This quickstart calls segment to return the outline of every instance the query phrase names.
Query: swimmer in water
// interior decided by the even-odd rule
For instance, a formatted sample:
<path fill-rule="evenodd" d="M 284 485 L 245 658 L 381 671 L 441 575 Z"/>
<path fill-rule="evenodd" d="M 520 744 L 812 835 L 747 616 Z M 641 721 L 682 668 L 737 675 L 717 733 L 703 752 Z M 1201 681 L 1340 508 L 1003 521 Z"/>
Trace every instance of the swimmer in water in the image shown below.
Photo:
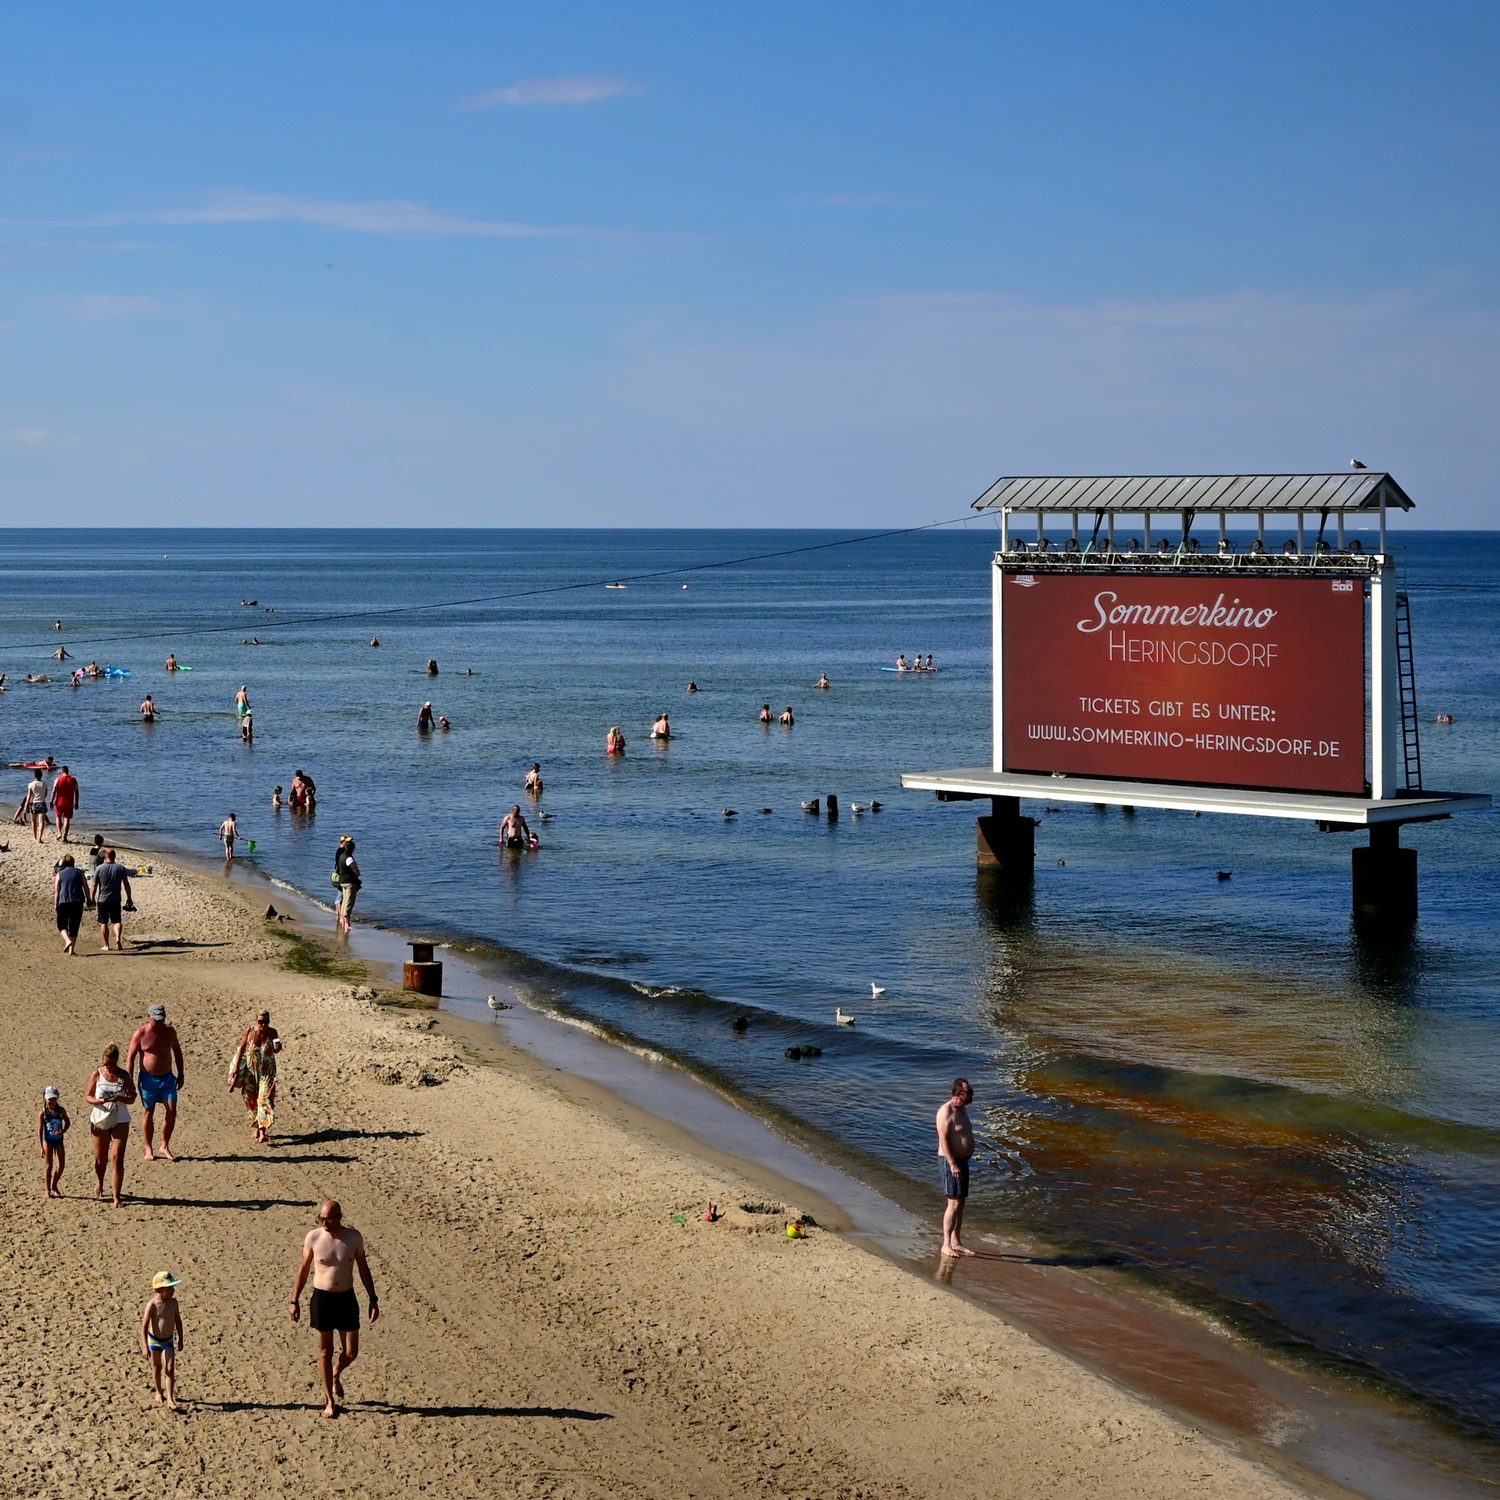
<path fill-rule="evenodd" d="M 439 730 L 445 732 L 451 729 L 450 723 L 445 716 L 438 716 L 438 726 Z"/>
<path fill-rule="evenodd" d="M 27 674 L 25 680 L 28 683 L 47 683 L 51 679 L 45 674 Z"/>
<path fill-rule="evenodd" d="M 773 722 L 773 715 L 768 703 L 764 703 L 758 717 L 759 724 L 767 725 Z"/>
<path fill-rule="evenodd" d="M 426 665 L 426 671 L 427 675 L 432 676 L 440 675 L 437 663 L 435 659 L 429 659 Z"/>
<path fill-rule="evenodd" d="M 524 785 L 525 792 L 534 797 L 538 797 L 542 794 L 544 787 L 540 763 L 533 763 L 526 775 Z"/>
<path fill-rule="evenodd" d="M 651 738 L 659 740 L 669 740 L 672 736 L 670 729 L 668 713 L 663 712 L 657 716 L 650 734 Z"/>
<path fill-rule="evenodd" d="M 243 717 L 250 713 L 251 707 L 246 686 L 242 685 L 235 696 L 235 709 L 237 716 Z"/>
<path fill-rule="evenodd" d="M 937 669 L 934 666 L 932 655 L 929 653 L 926 657 L 924 670 L 929 671 L 933 671 Z"/>
<path fill-rule="evenodd" d="M 686 691 L 690 693 L 695 693 L 699 690 L 695 681 L 690 680 L 687 686 Z"/>
<path fill-rule="evenodd" d="M 434 715 L 430 701 L 424 703 L 419 711 L 416 726 L 419 732 L 431 732 L 434 727 Z"/>
<path fill-rule="evenodd" d="M 168 673 L 178 671 L 178 664 L 174 653 L 170 653 L 165 662 L 165 669 Z"/>
<path fill-rule="evenodd" d="M 825 671 L 820 677 L 814 685 L 818 690 L 828 690 L 831 686 L 830 681 Z"/>
<path fill-rule="evenodd" d="M 274 810 L 278 810 L 284 806 L 282 794 L 283 789 L 279 784 L 273 788 L 272 806 Z"/>
<path fill-rule="evenodd" d="M 779 718 L 778 723 L 784 727 L 793 727 L 794 723 L 793 711 L 791 706 L 787 706 Z"/>
<path fill-rule="evenodd" d="M 537 842 L 522 814 L 519 805 L 514 805 L 502 821 L 499 830 L 499 840 L 502 848 L 512 848 L 535 847 Z"/>
<path fill-rule="evenodd" d="M 607 733 L 606 742 L 606 755 L 623 755 L 625 750 L 626 742 L 622 732 L 618 726 L 612 726 Z"/>
<path fill-rule="evenodd" d="M 52 654 L 53 659 L 60 661 L 68 659 L 70 655 L 62 645 Z"/>
<path fill-rule="evenodd" d="M 371 648 L 378 648 L 380 644 L 378 638 L 372 637 L 369 643 Z"/>
<path fill-rule="evenodd" d="M 151 695 L 148 694 L 140 704 L 139 712 L 143 722 L 154 722 L 155 716 L 154 704 Z"/>
<path fill-rule="evenodd" d="M 904 672 L 908 670 L 906 659 L 904 653 L 896 658 L 895 669 L 899 672 Z"/>
<path fill-rule="evenodd" d="M 293 810 L 311 812 L 315 810 L 316 787 L 311 778 L 307 777 L 302 770 L 297 769 L 294 773 L 289 792 L 289 807 Z"/>

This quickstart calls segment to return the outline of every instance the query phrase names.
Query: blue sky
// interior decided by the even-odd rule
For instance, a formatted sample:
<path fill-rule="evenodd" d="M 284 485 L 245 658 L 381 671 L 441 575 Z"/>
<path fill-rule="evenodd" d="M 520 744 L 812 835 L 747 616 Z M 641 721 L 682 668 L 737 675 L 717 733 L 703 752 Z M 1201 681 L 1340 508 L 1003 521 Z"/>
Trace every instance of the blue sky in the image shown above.
<path fill-rule="evenodd" d="M 1491 5 L 563 5 L 9 6 L 0 20 L 0 511 L 7 524 L 885 525 L 955 516 L 999 474 L 1344 469 L 1352 455 L 1395 473 L 1418 502 L 1415 525 L 1496 525 L 1488 449 L 1497 425 L 1500 6 Z"/>

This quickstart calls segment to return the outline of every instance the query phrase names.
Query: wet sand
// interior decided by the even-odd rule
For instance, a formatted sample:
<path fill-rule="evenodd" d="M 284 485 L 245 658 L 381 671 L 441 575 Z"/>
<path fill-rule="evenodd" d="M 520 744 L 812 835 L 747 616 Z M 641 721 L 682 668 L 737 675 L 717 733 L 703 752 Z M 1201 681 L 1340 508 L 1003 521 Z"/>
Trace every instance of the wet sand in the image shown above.
<path fill-rule="evenodd" d="M 64 959 L 51 919 L 49 870 L 58 848 L 15 837 L 0 864 L 1 1026 L 8 1063 L 0 1080 L 12 1145 L 0 1164 L 10 1305 L 0 1381 L 5 1485 L 16 1495 L 252 1495 L 330 1490 L 381 1496 L 432 1488 L 454 1495 L 1271 1496 L 1300 1493 L 1261 1466 L 1068 1360 L 1010 1325 L 822 1228 L 789 1242 L 782 1224 L 800 1204 L 772 1194 L 766 1180 L 670 1131 L 654 1130 L 513 1048 L 468 1046 L 428 1014 L 387 1008 L 360 991 L 360 977 L 287 972 L 288 929 L 264 921 L 251 895 L 161 862 L 135 885 L 138 911 L 126 936 L 184 939 L 106 957 L 86 924 L 78 958 Z M 104 1043 L 125 1041 L 155 999 L 181 1030 L 188 1068 L 174 1162 L 144 1162 L 136 1107 L 123 1208 L 94 1200 L 83 1085 Z M 347 1380 L 349 1407 L 337 1422 L 320 1421 L 312 1334 L 286 1317 L 299 1247 L 318 1200 L 333 1194 L 366 1235 L 383 1310 Z M 224 1071 L 241 1027 L 265 1004 L 286 1041 L 274 1142 L 256 1147 Z M 178 1367 L 180 1415 L 156 1407 L 134 1332 L 153 1271 L 177 1272 L 188 1342 Z M 46 1082 L 57 1082 L 74 1120 L 61 1201 L 45 1202 L 32 1127 Z M 702 1221 L 708 1199 L 727 1210 L 720 1223 Z"/>

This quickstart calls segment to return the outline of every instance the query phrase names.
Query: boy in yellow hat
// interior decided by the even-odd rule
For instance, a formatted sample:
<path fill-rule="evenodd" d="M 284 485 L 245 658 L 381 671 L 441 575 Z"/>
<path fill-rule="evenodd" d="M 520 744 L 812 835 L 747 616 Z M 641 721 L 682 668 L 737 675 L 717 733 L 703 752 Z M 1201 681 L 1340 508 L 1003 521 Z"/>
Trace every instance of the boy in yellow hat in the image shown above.
<path fill-rule="evenodd" d="M 153 1293 L 144 1308 L 140 1329 L 142 1358 L 149 1358 L 152 1364 L 158 1403 L 164 1402 L 172 1410 L 178 1410 L 174 1397 L 175 1353 L 183 1347 L 183 1325 L 180 1306 L 175 1297 L 175 1289 L 181 1281 L 168 1271 L 161 1271 L 153 1279 Z"/>

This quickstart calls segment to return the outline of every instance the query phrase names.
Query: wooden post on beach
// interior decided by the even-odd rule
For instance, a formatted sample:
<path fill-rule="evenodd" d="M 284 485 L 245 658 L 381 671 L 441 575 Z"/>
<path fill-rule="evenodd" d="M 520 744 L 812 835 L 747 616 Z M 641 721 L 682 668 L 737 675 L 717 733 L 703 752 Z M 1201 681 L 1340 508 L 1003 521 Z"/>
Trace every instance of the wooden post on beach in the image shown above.
<path fill-rule="evenodd" d="M 982 867 L 997 868 L 1007 875 L 1029 880 L 1033 876 L 1035 819 L 1021 816 L 1019 796 L 996 796 L 991 798 L 992 815 L 976 819 L 977 837 L 977 863 Z"/>
<path fill-rule="evenodd" d="M 409 943 L 412 950 L 412 960 L 403 963 L 403 989 L 439 999 L 442 994 L 443 964 L 433 960 L 434 945 L 429 942 L 414 941 Z"/>

